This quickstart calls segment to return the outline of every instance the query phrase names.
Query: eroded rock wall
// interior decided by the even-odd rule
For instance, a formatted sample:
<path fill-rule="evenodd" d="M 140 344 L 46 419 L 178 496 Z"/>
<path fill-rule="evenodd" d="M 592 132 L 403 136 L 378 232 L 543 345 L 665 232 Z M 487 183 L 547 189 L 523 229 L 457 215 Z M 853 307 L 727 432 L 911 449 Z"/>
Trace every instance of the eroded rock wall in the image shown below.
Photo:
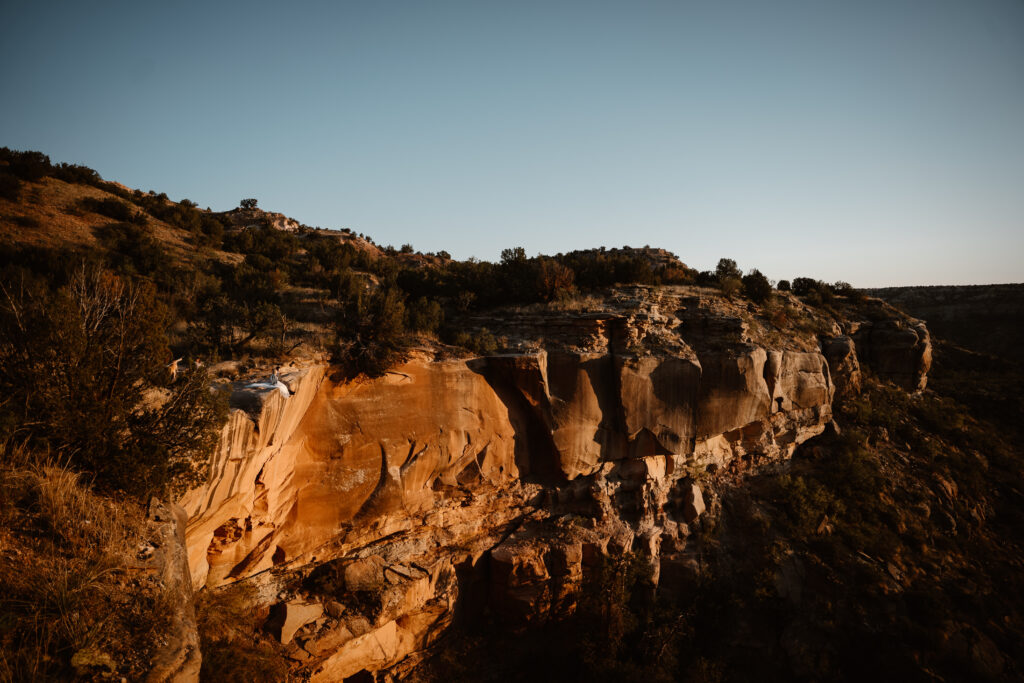
<path fill-rule="evenodd" d="M 925 389 L 927 381 L 927 373 L 932 363 L 932 348 L 929 331 L 923 322 L 911 319 L 887 319 L 860 324 L 852 335 L 861 361 L 872 368 L 879 376 L 909 390 Z"/>
<path fill-rule="evenodd" d="M 232 397 L 233 409 L 222 431 L 219 447 L 212 460 L 205 485 L 188 492 L 179 502 L 188 515 L 187 540 L 189 566 L 194 586 L 218 585 L 236 577 L 242 567 L 265 569 L 271 565 L 262 558 L 248 558 L 254 548 L 271 543 L 279 520 L 292 508 L 292 485 L 293 463 L 289 457 L 281 457 L 281 450 L 305 416 L 323 380 L 326 366 L 314 363 L 304 367 L 282 370 L 281 380 L 289 389 L 289 397 L 276 389 L 236 387 Z"/>
<path fill-rule="evenodd" d="M 653 580 L 677 584 L 692 576 L 696 561 L 688 539 L 710 502 L 700 483 L 703 473 L 789 457 L 798 444 L 823 432 L 829 422 L 837 385 L 855 392 L 860 370 L 851 337 L 822 340 L 820 352 L 801 346 L 774 348 L 751 342 L 743 322 L 674 318 L 650 310 L 639 317 L 582 316 L 559 327 L 560 338 L 586 342 L 550 344 L 534 351 L 463 360 L 438 360 L 422 352 L 376 380 L 332 381 L 326 366 L 316 364 L 282 373 L 290 393 L 240 388 L 234 402 L 249 409 L 233 412 L 207 484 L 187 494 L 189 559 L 195 586 L 212 589 L 236 581 L 255 581 L 271 614 L 266 627 L 280 638 L 298 676 L 321 681 L 340 680 L 364 670 L 399 675 L 411 667 L 458 613 L 486 609 L 503 615 L 510 624 L 526 625 L 571 611 L 582 580 L 604 554 L 635 551 L 647 560 Z M 679 327 L 730 337 L 692 346 L 675 337 L 654 347 L 642 343 L 653 334 L 664 340 Z"/>

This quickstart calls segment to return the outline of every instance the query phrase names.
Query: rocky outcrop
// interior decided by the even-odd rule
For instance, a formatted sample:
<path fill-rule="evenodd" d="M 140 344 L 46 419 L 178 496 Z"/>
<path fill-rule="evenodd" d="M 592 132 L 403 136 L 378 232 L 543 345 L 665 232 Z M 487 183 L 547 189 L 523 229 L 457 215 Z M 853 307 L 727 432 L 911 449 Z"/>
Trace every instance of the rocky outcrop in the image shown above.
<path fill-rule="evenodd" d="M 851 336 L 843 335 L 827 339 L 822 341 L 822 352 L 826 358 L 830 369 L 830 373 L 836 386 L 836 398 L 839 399 L 860 393 L 862 378 L 855 344 Z"/>
<path fill-rule="evenodd" d="M 934 337 L 980 353 L 996 356 L 1019 364 L 1019 340 L 1024 330 L 1024 284 L 900 287 L 866 290 L 868 294 L 882 299 L 915 317 L 926 321 L 930 332 Z"/>
<path fill-rule="evenodd" d="M 897 318 L 861 323 L 852 334 L 860 361 L 869 366 L 877 375 L 909 390 L 925 389 L 927 381 L 927 373 L 932 363 L 932 349 L 929 332 L 924 323 L 918 320 Z"/>
<path fill-rule="evenodd" d="M 233 410 L 222 432 L 218 450 L 211 461 L 206 484 L 185 494 L 180 503 L 188 515 L 187 540 L 189 566 L 194 586 L 217 585 L 238 575 L 243 567 L 251 571 L 273 567 L 273 551 L 249 557 L 253 549 L 271 546 L 278 521 L 294 504 L 289 497 L 293 461 L 279 454 L 303 419 L 318 390 L 326 369 L 323 364 L 311 364 L 305 367 L 281 369 L 280 379 L 289 389 L 289 396 L 271 386 L 248 386 L 261 383 L 234 383 L 232 397 Z"/>
<path fill-rule="evenodd" d="M 161 639 L 163 646 L 155 655 L 146 679 L 147 683 L 198 683 L 202 659 L 193 600 L 193 592 L 185 543 L 186 512 L 177 505 L 169 505 L 154 499 L 150 503 L 147 522 L 151 532 L 149 543 L 139 549 L 139 557 L 158 571 L 166 600 L 175 606 L 167 611 L 170 621 Z"/>
<path fill-rule="evenodd" d="M 835 370 L 845 391 L 855 391 L 860 372 L 851 339 L 774 346 L 750 336 L 746 322 L 712 311 L 699 301 L 662 300 L 624 315 L 608 312 L 563 316 L 552 335 L 544 333 L 544 319 L 534 320 L 534 335 L 543 341 L 528 350 L 473 359 L 440 359 L 422 351 L 378 379 L 332 380 L 323 364 L 280 370 L 287 392 L 265 388 L 273 383 L 238 383 L 232 412 L 207 484 L 189 493 L 182 502 L 189 513 L 188 547 L 194 585 L 211 589 L 236 581 L 254 581 L 270 614 L 266 628 L 281 641 L 297 675 L 320 681 L 340 680 L 363 671 L 405 672 L 458 614 L 484 608 L 503 614 L 509 624 L 527 625 L 573 611 L 578 588 L 604 555 L 636 552 L 647 564 L 651 582 L 680 585 L 694 576 L 695 559 L 689 540 L 715 496 L 700 483 L 708 470 L 736 470 L 789 457 L 798 444 L 821 433 L 831 421 Z M 881 335 L 876 349 L 897 348 Z"/>

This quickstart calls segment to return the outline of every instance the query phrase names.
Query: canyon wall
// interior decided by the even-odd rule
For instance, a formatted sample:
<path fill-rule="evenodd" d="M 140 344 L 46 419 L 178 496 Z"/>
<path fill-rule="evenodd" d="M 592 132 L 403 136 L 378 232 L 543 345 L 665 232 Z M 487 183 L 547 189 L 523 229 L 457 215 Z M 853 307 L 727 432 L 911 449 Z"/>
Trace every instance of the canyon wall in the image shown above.
<path fill-rule="evenodd" d="M 993 355 L 1014 363 L 1019 363 L 1018 341 L 1024 331 L 1024 284 L 901 287 L 867 290 L 870 294 L 881 298 L 914 316 L 926 320 L 930 331 L 939 339 L 953 343 L 976 352 Z"/>
<path fill-rule="evenodd" d="M 746 321 L 707 307 L 702 300 L 657 299 L 627 302 L 629 313 L 575 314 L 514 323 L 536 341 L 519 352 L 468 359 L 445 359 L 423 349 L 378 379 L 336 380 L 322 363 L 280 369 L 281 388 L 267 382 L 236 385 L 233 410 L 207 482 L 180 501 L 188 514 L 187 549 L 194 587 L 214 590 L 240 580 L 258 586 L 269 629 L 281 641 L 298 677 L 335 682 L 363 671 L 394 678 L 407 672 L 456 615 L 489 610 L 515 628 L 569 613 L 583 579 L 605 554 L 635 551 L 647 561 L 651 582 L 670 588 L 692 582 L 700 568 L 687 540 L 715 495 L 702 483 L 707 477 L 789 457 L 797 446 L 827 429 L 836 392 L 855 392 L 859 382 L 858 341 L 836 328 L 830 336 L 771 343 L 752 334 Z M 923 386 L 928 340 L 875 332 L 866 358 L 901 382 Z"/>

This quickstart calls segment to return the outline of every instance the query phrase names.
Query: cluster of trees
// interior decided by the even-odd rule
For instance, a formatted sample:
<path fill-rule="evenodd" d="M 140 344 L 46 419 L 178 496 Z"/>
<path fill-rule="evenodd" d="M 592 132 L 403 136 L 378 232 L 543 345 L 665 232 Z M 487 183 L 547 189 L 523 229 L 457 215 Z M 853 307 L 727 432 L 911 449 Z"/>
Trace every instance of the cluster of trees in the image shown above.
<path fill-rule="evenodd" d="M 196 245 L 214 248 L 220 248 L 226 229 L 231 225 L 227 219 L 211 212 L 199 210 L 194 202 L 185 199 L 177 203 L 170 201 L 165 193 L 154 194 L 137 191 L 132 194 L 132 200 L 144 208 L 150 215 L 178 228 L 188 231 Z"/>
<path fill-rule="evenodd" d="M 235 299 L 249 305 L 261 305 L 264 312 L 280 304 L 280 293 L 287 284 L 329 291 L 338 308 L 336 356 L 354 371 L 379 372 L 398 357 L 411 334 L 433 334 L 453 343 L 485 351 L 494 349 L 498 341 L 488 334 L 468 335 L 450 322 L 469 312 L 499 306 L 549 302 L 584 291 L 624 283 L 691 283 L 695 274 L 681 265 L 657 266 L 639 253 L 615 250 L 578 251 L 564 255 L 528 257 L 522 247 L 505 248 L 498 263 L 468 260 L 396 258 L 359 247 L 332 234 L 313 231 L 292 234 L 265 226 L 240 230 L 226 236 L 222 248 L 245 255 L 243 263 L 234 269 L 234 277 L 245 275 L 244 286 L 237 288 Z M 213 331 L 217 322 L 232 321 L 227 327 L 248 326 L 256 330 L 257 323 L 271 319 L 226 315 L 223 305 L 214 309 L 198 306 L 195 319 L 211 321 L 203 329 L 205 337 L 219 340 L 213 346 L 225 344 Z M 401 254 L 413 252 L 409 245 Z"/>
<path fill-rule="evenodd" d="M 779 283 L 779 290 L 791 291 L 796 295 L 804 298 L 807 302 L 817 306 L 828 306 L 833 302 L 836 296 L 840 296 L 856 302 L 864 299 L 864 294 L 847 282 L 841 281 L 830 283 L 807 277 L 798 277 L 793 280 L 791 285 L 787 280 Z"/>
<path fill-rule="evenodd" d="M 696 273 L 681 264 L 655 265 L 649 256 L 640 250 L 626 249 L 607 249 L 603 247 L 595 250 L 573 251 L 564 255 L 560 254 L 553 257 L 575 273 L 575 281 L 581 289 L 588 290 L 604 288 L 620 283 L 630 283 L 652 285 L 691 284 L 696 279 Z"/>
<path fill-rule="evenodd" d="M 764 303 L 772 297 L 774 290 L 790 292 L 805 299 L 808 303 L 818 306 L 829 306 L 837 295 L 856 302 L 863 298 L 863 294 L 847 282 L 841 281 L 830 283 L 806 277 L 797 277 L 793 281 L 781 280 L 776 285 L 755 268 L 744 275 L 733 259 L 721 258 L 714 271 L 701 271 L 695 278 L 696 284 L 717 287 L 728 297 L 743 295 L 758 303 Z"/>
<path fill-rule="evenodd" d="M 697 285 L 718 287 L 729 299 L 735 296 L 744 295 L 758 303 L 762 303 L 768 300 L 773 292 L 773 284 L 757 269 L 752 269 L 745 276 L 733 259 L 723 258 L 718 261 L 715 271 L 702 271 L 694 278 Z"/>

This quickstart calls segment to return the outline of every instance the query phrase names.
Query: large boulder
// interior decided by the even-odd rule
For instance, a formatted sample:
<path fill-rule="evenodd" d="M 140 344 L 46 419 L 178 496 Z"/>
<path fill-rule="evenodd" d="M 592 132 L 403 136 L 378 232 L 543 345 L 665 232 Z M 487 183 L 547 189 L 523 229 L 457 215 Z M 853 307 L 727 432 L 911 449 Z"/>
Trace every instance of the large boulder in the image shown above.
<path fill-rule="evenodd" d="M 148 567 L 152 567 L 159 575 L 167 600 L 173 603 L 173 609 L 169 609 L 170 621 L 161 641 L 163 647 L 152 657 L 152 667 L 146 679 L 147 683 L 198 683 L 202 660 L 193 597 L 193 590 L 185 543 L 186 513 L 181 507 L 152 499 L 149 506 L 147 523 L 152 533 L 150 544 L 140 549 L 138 557 Z"/>
<path fill-rule="evenodd" d="M 822 351 L 827 361 L 831 377 L 836 389 L 836 400 L 850 396 L 858 395 L 861 388 L 861 372 L 854 341 L 849 335 L 843 335 L 822 340 Z"/>
<path fill-rule="evenodd" d="M 861 324 L 853 336 L 860 361 L 881 377 L 889 380 L 901 387 L 910 390 L 924 389 L 927 382 L 927 373 L 932 363 L 932 347 L 928 330 L 924 323 L 918 320 L 892 318 Z"/>

